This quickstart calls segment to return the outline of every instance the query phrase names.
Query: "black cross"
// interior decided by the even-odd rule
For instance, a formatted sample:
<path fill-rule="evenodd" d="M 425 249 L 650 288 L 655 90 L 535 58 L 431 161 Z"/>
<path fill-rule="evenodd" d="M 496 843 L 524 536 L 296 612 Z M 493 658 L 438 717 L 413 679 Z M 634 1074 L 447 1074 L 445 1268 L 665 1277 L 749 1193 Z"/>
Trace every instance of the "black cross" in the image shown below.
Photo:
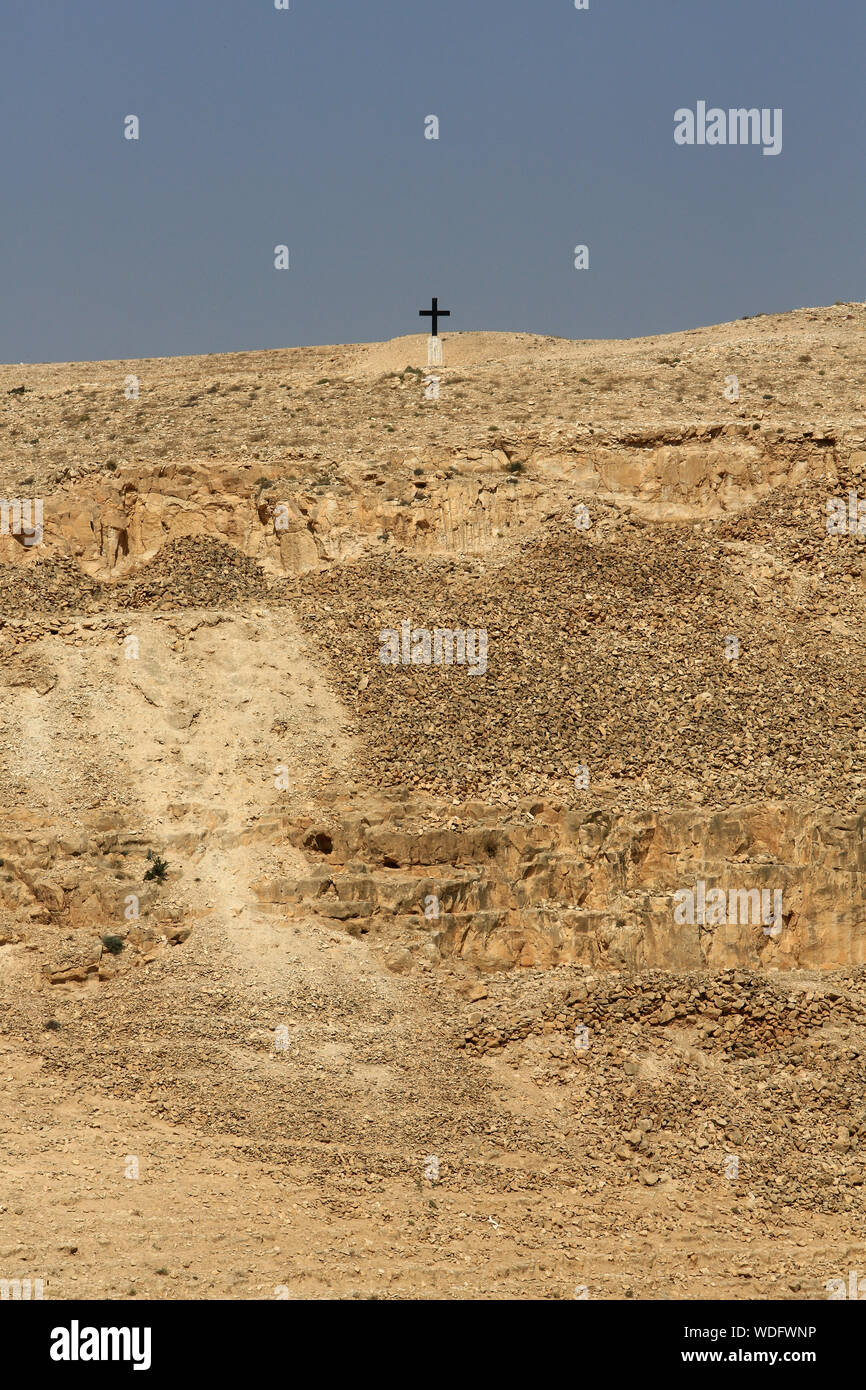
<path fill-rule="evenodd" d="M 432 317 L 432 336 L 437 337 L 438 318 L 450 316 L 450 311 L 443 311 L 438 309 L 438 298 L 433 296 L 432 303 L 432 309 L 419 311 L 419 316 Z"/>

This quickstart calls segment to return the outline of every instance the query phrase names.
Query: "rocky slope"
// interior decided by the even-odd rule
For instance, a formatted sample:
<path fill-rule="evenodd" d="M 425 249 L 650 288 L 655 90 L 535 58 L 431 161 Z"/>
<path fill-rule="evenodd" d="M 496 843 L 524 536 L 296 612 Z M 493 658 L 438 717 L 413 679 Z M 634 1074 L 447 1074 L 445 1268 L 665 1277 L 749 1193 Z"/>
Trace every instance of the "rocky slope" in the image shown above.
<path fill-rule="evenodd" d="M 0 536 L 0 629 L 4 714 L 0 745 L 0 1008 L 12 1198 L 0 1211 L 0 1277 L 47 1277 L 54 1295 L 135 1296 L 508 1296 L 824 1296 L 824 1282 L 863 1262 L 866 745 L 866 532 L 827 533 L 827 498 L 866 497 L 866 425 L 861 392 L 866 306 L 851 303 L 628 343 L 572 343 L 515 334 L 449 334 L 437 401 L 425 397 L 424 340 L 168 361 L 0 367 L 7 496 L 43 499 L 43 537 Z M 484 630 L 483 663 L 383 665 L 383 632 Z M 678 896 L 698 888 L 735 902 L 734 920 L 677 920 Z M 761 892 L 782 894 L 776 931 L 744 907 Z M 180 1191 L 199 1217 L 189 1230 L 171 1209 Z M 144 1177 L 124 1177 L 125 1158 L 139 1154 Z M 44 1232 L 46 1202 L 60 1236 Z"/>

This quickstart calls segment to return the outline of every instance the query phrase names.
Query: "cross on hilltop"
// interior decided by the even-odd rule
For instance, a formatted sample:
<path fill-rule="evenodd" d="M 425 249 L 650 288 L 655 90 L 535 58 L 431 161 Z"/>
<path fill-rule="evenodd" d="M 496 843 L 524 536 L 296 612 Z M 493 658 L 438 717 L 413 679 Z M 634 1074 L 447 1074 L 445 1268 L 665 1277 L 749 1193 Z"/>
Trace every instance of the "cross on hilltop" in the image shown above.
<path fill-rule="evenodd" d="M 432 297 L 432 308 L 429 310 L 423 310 L 419 311 L 419 316 L 432 318 L 432 336 L 437 338 L 438 318 L 450 316 L 451 311 L 438 310 L 438 297 Z"/>

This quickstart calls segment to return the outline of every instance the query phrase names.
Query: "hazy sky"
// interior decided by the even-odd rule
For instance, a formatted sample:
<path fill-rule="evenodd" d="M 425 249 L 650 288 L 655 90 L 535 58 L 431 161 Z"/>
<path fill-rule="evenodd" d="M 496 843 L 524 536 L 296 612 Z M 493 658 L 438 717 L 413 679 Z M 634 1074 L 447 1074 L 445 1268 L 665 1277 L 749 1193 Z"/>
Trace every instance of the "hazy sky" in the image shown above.
<path fill-rule="evenodd" d="M 863 0 L 592 0 L 583 12 L 570 0 L 293 0 L 287 12 L 258 0 L 1 0 L 0 40 L 3 189 L 0 248 L 3 277 L 0 359 L 7 362 L 141 357 L 383 339 L 423 329 L 417 313 L 435 293 L 452 314 L 442 330 L 521 330 L 572 337 L 618 337 L 657 333 L 810 304 L 864 299 L 864 65 L 866 10 Z M 783 108 L 783 148 L 774 158 L 755 146 L 677 146 L 673 112 L 701 102 L 720 107 Z M 274 247 L 289 246 L 290 270 L 274 269 Z M 574 270 L 575 245 L 589 246 L 589 269 Z M 440 118 L 440 140 L 424 139 L 426 115 Z M 124 139 L 124 118 L 140 119 L 139 141 Z"/>

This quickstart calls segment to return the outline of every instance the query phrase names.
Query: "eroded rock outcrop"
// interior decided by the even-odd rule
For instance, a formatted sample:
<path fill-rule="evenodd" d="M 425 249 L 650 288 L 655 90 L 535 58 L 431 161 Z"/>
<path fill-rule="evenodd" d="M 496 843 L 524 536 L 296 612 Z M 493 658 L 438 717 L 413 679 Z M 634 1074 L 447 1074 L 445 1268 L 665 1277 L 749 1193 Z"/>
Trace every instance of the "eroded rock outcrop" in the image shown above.
<path fill-rule="evenodd" d="M 307 877 L 274 879 L 257 885 L 259 900 L 291 915 L 315 914 L 343 923 L 353 932 L 404 940 L 417 950 L 459 956 L 483 969 L 577 963 L 601 969 L 832 968 L 866 964 L 866 816 L 819 815 L 780 805 L 759 805 L 723 813 L 618 814 L 604 811 L 577 812 L 539 805 L 508 820 L 481 806 L 462 807 L 431 826 L 431 807 L 407 801 L 332 814 L 325 822 L 295 824 L 289 838 L 310 857 Z M 723 892 L 725 921 L 697 908 L 684 922 L 683 894 Z M 778 918 L 761 914 L 762 890 L 779 909 Z"/>

